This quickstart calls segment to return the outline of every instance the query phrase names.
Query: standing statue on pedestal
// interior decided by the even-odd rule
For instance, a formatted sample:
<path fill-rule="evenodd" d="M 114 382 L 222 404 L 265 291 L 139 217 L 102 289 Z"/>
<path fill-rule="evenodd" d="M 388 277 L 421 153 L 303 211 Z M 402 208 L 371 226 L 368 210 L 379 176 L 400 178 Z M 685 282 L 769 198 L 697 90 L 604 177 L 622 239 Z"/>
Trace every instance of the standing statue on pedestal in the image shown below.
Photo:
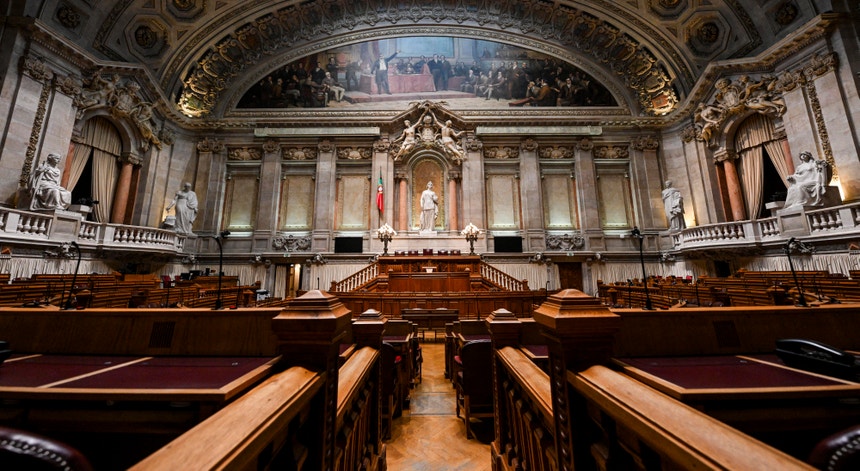
<path fill-rule="evenodd" d="M 813 160 L 811 152 L 805 151 L 799 155 L 801 162 L 796 168 L 795 173 L 786 177 L 790 184 L 786 196 L 784 208 L 795 206 L 818 206 L 822 205 L 830 175 L 828 162 L 821 160 Z"/>
<path fill-rule="evenodd" d="M 664 208 L 666 216 L 669 222 L 669 229 L 672 231 L 678 231 L 684 229 L 685 227 L 683 200 L 680 191 L 672 186 L 672 182 L 667 180 L 665 183 L 665 188 L 662 192 L 662 197 L 664 204 Z"/>
<path fill-rule="evenodd" d="M 177 191 L 173 200 L 166 209 L 169 210 L 176 207 L 176 218 L 175 229 L 176 233 L 186 235 L 193 235 L 192 228 L 193 224 L 196 219 L 198 211 L 198 200 L 195 192 L 191 188 L 191 183 L 186 182 L 181 190 Z"/>
<path fill-rule="evenodd" d="M 51 210 L 68 208 L 71 202 L 71 192 L 62 187 L 60 183 L 62 173 L 58 166 L 60 159 L 58 154 L 52 153 L 47 156 L 45 161 L 32 173 L 29 184 L 31 197 L 30 206 L 31 210 L 47 209 Z"/>
<path fill-rule="evenodd" d="M 428 182 L 426 188 L 422 193 L 420 200 L 421 215 L 420 216 L 420 232 L 431 231 L 435 231 L 436 220 L 438 213 L 438 197 L 432 189 L 433 187 L 433 182 Z"/>

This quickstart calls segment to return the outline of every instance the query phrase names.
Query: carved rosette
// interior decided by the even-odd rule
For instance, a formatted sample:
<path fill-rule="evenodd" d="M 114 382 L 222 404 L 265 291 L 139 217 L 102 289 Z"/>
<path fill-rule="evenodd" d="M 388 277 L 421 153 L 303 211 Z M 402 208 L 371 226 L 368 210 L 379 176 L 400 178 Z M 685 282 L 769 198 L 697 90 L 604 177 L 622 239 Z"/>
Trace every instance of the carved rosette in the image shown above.
<path fill-rule="evenodd" d="M 228 160 L 237 161 L 252 161 L 261 160 L 262 156 L 260 150 L 255 148 L 242 147 L 240 148 L 236 148 L 229 150 L 228 155 Z"/>
<path fill-rule="evenodd" d="M 540 157 L 543 159 L 550 159 L 554 160 L 565 159 L 570 159 L 574 158 L 574 151 L 570 147 L 562 146 L 553 146 L 549 147 L 545 147 L 541 148 L 540 153 Z"/>
<path fill-rule="evenodd" d="M 338 159 L 353 160 L 364 160 L 371 159 L 372 155 L 372 149 L 368 147 L 368 148 L 351 147 L 347 147 L 342 149 L 338 149 L 337 154 Z"/>
<path fill-rule="evenodd" d="M 298 148 L 297 147 L 287 149 L 284 157 L 288 160 L 295 160 L 299 161 L 304 160 L 315 160 L 317 157 L 317 150 L 313 148 L 309 147 Z"/>

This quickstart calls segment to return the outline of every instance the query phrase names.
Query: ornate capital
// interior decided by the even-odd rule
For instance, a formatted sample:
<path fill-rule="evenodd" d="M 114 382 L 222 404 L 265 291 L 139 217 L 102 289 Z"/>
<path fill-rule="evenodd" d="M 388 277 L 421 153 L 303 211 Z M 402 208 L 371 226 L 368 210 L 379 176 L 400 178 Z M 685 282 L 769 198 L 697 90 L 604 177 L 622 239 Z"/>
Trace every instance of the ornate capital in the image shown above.
<path fill-rule="evenodd" d="M 41 83 L 46 84 L 55 77 L 53 72 L 41 58 L 29 54 L 22 57 L 21 67 L 24 74 Z"/>
<path fill-rule="evenodd" d="M 533 152 L 538 150 L 539 146 L 538 142 L 532 138 L 528 138 L 522 142 L 521 146 L 522 150 L 529 152 Z"/>
<path fill-rule="evenodd" d="M 594 145 L 593 141 L 589 138 L 583 138 L 578 142 L 576 146 L 578 150 L 584 151 L 589 152 L 587 151 L 592 151 L 594 147 Z"/>
<path fill-rule="evenodd" d="M 374 142 L 373 146 L 374 152 L 378 152 L 383 153 L 388 152 L 391 147 L 390 142 L 387 138 L 383 138 Z"/>
<path fill-rule="evenodd" d="M 335 148 L 334 144 L 329 140 L 328 139 L 324 139 L 319 143 L 318 148 L 319 151 L 325 153 L 334 152 Z"/>
<path fill-rule="evenodd" d="M 812 80 L 834 70 L 838 62 L 837 55 L 833 52 L 826 52 L 812 56 L 809 61 L 803 69 L 803 74 L 808 80 Z"/>
<path fill-rule="evenodd" d="M 272 139 L 268 139 L 262 146 L 263 151 L 266 153 L 280 153 L 281 150 L 280 145 L 278 142 Z"/>
<path fill-rule="evenodd" d="M 219 142 L 217 138 L 209 139 L 208 137 L 204 137 L 202 140 L 198 141 L 197 148 L 198 152 L 219 152 L 223 151 L 225 147 L 223 143 Z"/>
<path fill-rule="evenodd" d="M 722 163 L 726 161 L 733 161 L 738 159 L 738 155 L 735 151 L 726 149 L 720 149 L 713 154 L 715 163 Z"/>

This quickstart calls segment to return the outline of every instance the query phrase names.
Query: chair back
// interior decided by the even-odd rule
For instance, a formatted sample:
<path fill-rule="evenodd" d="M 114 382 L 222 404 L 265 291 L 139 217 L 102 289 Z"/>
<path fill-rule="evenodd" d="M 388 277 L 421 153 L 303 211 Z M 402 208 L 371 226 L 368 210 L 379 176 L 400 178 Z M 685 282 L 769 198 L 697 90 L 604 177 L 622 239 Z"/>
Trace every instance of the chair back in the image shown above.
<path fill-rule="evenodd" d="M 392 393 L 396 389 L 397 377 L 397 365 L 399 354 L 396 348 L 387 342 L 383 342 L 381 350 L 381 376 L 380 380 L 381 386 L 381 392 L 384 397 Z"/>
<path fill-rule="evenodd" d="M 492 403 L 492 367 L 493 353 L 491 340 L 486 339 L 468 341 L 461 347 L 459 355 L 461 360 L 462 366 L 460 382 L 463 393 L 469 395 L 472 403 L 476 405 Z"/>
<path fill-rule="evenodd" d="M 0 463 L 2 463 L 3 469 L 37 471 L 55 471 L 59 470 L 80 471 L 92 471 L 92 467 L 88 460 L 76 449 L 66 444 L 50 438 L 23 430 L 0 426 Z"/>

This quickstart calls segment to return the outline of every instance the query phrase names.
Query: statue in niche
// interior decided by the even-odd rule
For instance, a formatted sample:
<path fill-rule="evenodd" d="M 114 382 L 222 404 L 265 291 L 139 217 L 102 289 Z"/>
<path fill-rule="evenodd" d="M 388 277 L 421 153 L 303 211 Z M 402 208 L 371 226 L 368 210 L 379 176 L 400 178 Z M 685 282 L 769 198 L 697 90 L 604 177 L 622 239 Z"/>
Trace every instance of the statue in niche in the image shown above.
<path fill-rule="evenodd" d="M 193 235 L 192 228 L 193 224 L 196 219 L 198 211 L 198 201 L 196 193 L 191 188 L 191 183 L 186 182 L 181 190 L 177 191 L 173 200 L 166 209 L 169 210 L 176 207 L 176 217 L 175 230 L 177 234 L 189 235 Z"/>
<path fill-rule="evenodd" d="M 784 208 L 796 206 L 821 206 L 830 178 L 830 166 L 825 160 L 814 160 L 811 153 L 807 151 L 802 151 L 799 157 L 802 162 L 795 168 L 795 173 L 786 177 L 789 183 Z"/>
<path fill-rule="evenodd" d="M 435 231 L 436 220 L 438 215 L 438 197 L 433 190 L 433 183 L 428 181 L 426 188 L 421 194 L 420 203 L 421 214 L 420 219 L 420 232 Z"/>
<path fill-rule="evenodd" d="M 672 182 L 667 180 L 665 183 L 665 188 L 662 192 L 662 199 L 664 203 L 664 208 L 669 224 L 669 229 L 672 231 L 684 230 L 685 226 L 683 200 L 680 190 L 672 186 Z"/>
<path fill-rule="evenodd" d="M 71 192 L 62 187 L 60 183 L 62 173 L 58 166 L 61 157 L 55 153 L 50 153 L 45 160 L 33 173 L 29 181 L 31 198 L 30 207 L 31 210 L 47 209 L 51 210 L 68 208 L 71 202 Z"/>

